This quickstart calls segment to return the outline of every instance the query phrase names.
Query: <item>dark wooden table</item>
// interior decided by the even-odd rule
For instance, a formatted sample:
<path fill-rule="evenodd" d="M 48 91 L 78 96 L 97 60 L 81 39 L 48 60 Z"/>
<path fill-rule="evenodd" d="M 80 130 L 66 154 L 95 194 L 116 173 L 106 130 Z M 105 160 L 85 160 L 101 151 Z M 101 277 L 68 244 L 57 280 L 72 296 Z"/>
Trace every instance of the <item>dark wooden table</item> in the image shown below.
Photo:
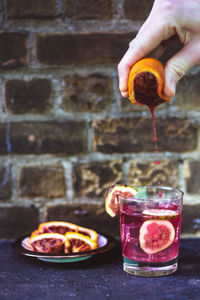
<path fill-rule="evenodd" d="M 145 278 L 132 276 L 124 272 L 122 268 L 122 263 L 120 243 L 113 249 L 106 253 L 97 255 L 85 261 L 75 263 L 59 264 L 50 263 L 39 261 L 38 259 L 24 256 L 17 253 L 11 247 L 11 241 L 0 241 L 0 300 L 7 300 L 67 300 L 71 299 L 78 300 L 86 300 L 90 299 L 95 300 L 111 299 L 134 300 L 184 300 L 189 299 L 200 300 L 200 239 L 182 239 L 180 249 L 179 267 L 177 272 L 170 276 L 155 278 Z"/>

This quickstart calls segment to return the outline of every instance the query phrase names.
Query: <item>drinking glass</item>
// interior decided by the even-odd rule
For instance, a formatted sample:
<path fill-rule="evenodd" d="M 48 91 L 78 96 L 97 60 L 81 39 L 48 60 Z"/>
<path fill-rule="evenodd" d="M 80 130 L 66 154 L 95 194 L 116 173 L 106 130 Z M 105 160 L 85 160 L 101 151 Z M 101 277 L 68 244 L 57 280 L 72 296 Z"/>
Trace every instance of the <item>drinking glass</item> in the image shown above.
<path fill-rule="evenodd" d="M 145 186 L 141 187 L 136 187 L 137 191 L 138 191 L 134 197 L 129 198 L 119 195 L 120 225 L 122 250 L 123 260 L 124 260 L 123 267 L 126 272 L 133 275 L 149 277 L 161 276 L 168 275 L 176 271 L 178 263 L 179 244 L 181 227 L 181 222 L 183 199 L 183 193 L 181 190 L 162 186 Z"/>

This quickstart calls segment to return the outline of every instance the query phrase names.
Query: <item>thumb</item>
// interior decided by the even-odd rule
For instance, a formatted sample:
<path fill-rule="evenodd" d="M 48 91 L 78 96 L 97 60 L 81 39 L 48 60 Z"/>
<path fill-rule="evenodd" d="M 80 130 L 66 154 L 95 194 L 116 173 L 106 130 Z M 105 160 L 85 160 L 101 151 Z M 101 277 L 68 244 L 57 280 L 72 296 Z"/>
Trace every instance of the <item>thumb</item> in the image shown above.
<path fill-rule="evenodd" d="M 192 40 L 186 45 L 168 61 L 165 67 L 165 77 L 164 92 L 165 96 L 170 97 L 174 96 L 175 95 L 176 87 L 177 84 L 180 79 L 185 73 L 188 69 L 200 63 L 200 37 L 197 38 L 199 39 L 194 39 Z"/>

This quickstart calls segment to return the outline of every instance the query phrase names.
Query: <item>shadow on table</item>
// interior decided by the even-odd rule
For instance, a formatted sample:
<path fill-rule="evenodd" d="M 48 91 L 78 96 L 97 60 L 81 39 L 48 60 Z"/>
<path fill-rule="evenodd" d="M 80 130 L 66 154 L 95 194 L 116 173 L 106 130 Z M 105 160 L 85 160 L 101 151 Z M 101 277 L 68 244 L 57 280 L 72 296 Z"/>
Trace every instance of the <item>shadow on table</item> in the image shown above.
<path fill-rule="evenodd" d="M 180 243 L 180 247 L 178 265 L 178 269 L 176 273 L 177 275 L 180 274 L 197 274 L 197 271 L 199 274 L 200 266 L 200 244 L 199 240 L 195 239 L 182 239 Z"/>

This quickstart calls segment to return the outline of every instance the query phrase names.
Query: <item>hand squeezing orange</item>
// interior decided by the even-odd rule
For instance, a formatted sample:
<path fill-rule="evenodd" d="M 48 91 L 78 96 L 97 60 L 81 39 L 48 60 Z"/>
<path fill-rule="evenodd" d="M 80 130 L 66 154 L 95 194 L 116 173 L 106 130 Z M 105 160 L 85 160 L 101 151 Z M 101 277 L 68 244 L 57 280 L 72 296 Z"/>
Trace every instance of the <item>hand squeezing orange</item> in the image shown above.
<path fill-rule="evenodd" d="M 144 58 L 136 63 L 132 68 L 129 75 L 128 90 L 129 88 L 129 97 L 130 101 L 134 104 L 141 105 L 146 105 L 150 107 L 155 107 L 160 104 L 165 102 L 165 101 L 169 102 L 171 98 L 168 98 L 163 95 L 164 75 L 164 71 L 162 63 L 158 60 L 153 58 Z"/>

